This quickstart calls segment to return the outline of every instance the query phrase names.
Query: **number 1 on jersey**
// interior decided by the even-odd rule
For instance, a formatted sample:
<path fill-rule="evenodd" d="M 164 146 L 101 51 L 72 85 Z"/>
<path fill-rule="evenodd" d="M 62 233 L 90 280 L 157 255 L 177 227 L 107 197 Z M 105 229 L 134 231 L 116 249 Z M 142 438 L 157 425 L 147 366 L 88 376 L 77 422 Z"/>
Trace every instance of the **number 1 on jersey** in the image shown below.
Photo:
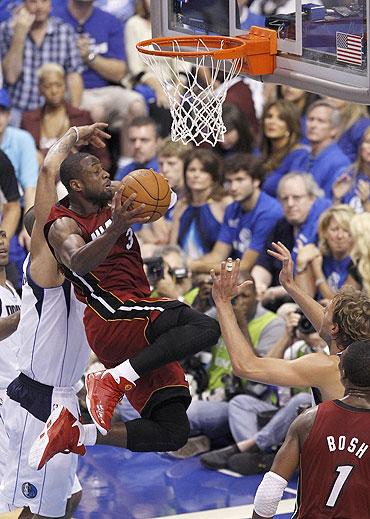
<path fill-rule="evenodd" d="M 329 496 L 326 502 L 326 506 L 330 507 L 334 507 L 345 484 L 354 467 L 350 465 L 343 465 L 336 468 L 338 475 L 333 485 Z"/>

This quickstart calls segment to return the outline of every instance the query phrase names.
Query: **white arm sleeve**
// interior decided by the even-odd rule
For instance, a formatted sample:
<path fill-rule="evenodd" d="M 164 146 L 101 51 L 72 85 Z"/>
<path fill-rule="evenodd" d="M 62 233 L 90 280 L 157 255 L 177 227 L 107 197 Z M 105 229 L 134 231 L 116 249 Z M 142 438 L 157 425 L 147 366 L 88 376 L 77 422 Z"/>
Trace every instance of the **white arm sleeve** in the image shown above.
<path fill-rule="evenodd" d="M 254 509 L 256 513 L 262 517 L 268 518 L 274 516 L 284 491 L 288 483 L 284 478 L 275 473 L 270 471 L 271 472 L 266 473 L 257 490 L 254 501 Z"/>

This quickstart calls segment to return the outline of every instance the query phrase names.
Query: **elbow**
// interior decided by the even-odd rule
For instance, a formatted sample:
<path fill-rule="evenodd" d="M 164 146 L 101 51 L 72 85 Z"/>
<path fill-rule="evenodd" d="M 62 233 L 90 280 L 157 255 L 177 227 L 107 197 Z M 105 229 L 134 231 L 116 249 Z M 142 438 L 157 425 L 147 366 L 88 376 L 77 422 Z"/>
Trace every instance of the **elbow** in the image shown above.
<path fill-rule="evenodd" d="M 65 264 L 67 268 L 68 268 L 74 273 L 80 276 L 84 276 L 88 273 L 90 269 L 86 267 L 86 266 L 82 260 L 79 253 L 74 253 L 71 257 L 68 263 L 66 262 Z"/>
<path fill-rule="evenodd" d="M 234 362 L 233 364 L 232 362 L 232 368 L 234 375 L 240 378 L 247 378 L 246 371 L 241 365 Z"/>

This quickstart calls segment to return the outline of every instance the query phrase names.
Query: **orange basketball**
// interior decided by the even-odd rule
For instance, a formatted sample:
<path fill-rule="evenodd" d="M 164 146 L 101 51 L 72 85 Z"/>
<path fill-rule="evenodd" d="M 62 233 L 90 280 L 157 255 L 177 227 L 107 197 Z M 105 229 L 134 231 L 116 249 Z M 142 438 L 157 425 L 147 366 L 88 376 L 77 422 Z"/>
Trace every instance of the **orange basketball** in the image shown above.
<path fill-rule="evenodd" d="M 130 208 L 135 208 L 145 203 L 145 207 L 140 215 L 144 217 L 149 216 L 148 222 L 153 222 L 157 220 L 167 212 L 171 199 L 171 191 L 167 180 L 160 174 L 151 169 L 140 169 L 132 172 L 123 178 L 121 185 L 125 187 L 122 196 L 122 201 L 126 200 L 132 193 L 136 193 L 137 195 Z"/>

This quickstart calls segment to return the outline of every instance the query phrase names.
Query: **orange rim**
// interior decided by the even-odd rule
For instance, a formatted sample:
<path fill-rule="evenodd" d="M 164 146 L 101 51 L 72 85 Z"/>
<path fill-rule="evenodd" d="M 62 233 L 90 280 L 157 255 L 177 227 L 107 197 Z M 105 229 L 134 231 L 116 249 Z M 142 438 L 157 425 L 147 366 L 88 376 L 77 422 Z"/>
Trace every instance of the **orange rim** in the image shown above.
<path fill-rule="evenodd" d="M 138 42 L 136 46 L 137 50 L 144 54 L 162 57 L 200 57 L 205 56 L 212 57 L 216 59 L 228 59 L 243 58 L 245 54 L 245 50 L 247 46 L 246 41 L 241 38 L 236 37 L 201 35 L 197 36 L 192 35 L 188 36 L 182 36 L 154 38 Z M 154 44 L 160 47 L 170 46 L 175 43 L 180 46 L 191 47 L 197 46 L 200 41 L 204 42 L 208 47 L 216 50 L 193 50 L 189 51 L 152 49 L 146 48 Z M 223 44 L 223 48 L 220 49 L 221 44 Z"/>

